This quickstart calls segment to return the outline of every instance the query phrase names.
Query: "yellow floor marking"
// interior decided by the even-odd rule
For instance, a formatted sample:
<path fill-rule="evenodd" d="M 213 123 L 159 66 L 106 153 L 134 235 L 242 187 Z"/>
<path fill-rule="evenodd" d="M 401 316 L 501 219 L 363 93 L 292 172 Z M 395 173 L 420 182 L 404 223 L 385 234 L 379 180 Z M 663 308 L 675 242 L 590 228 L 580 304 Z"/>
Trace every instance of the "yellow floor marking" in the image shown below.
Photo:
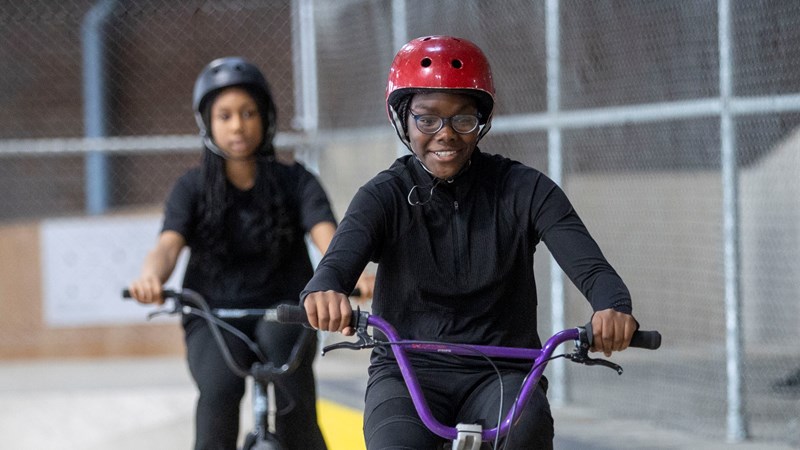
<path fill-rule="evenodd" d="M 355 409 L 346 407 L 324 399 L 319 399 L 317 403 L 318 420 L 329 450 L 365 450 L 366 448 L 363 438 L 362 427 L 362 413 Z"/>

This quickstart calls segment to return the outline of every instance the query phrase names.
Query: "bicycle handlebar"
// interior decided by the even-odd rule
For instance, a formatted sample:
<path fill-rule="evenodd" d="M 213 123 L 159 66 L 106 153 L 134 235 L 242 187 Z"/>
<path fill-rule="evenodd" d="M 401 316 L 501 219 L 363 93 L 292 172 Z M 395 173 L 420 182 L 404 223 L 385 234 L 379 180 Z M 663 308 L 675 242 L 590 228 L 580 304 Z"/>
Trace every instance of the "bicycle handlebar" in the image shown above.
<path fill-rule="evenodd" d="M 284 323 L 292 323 L 310 326 L 304 307 L 293 305 L 278 305 L 276 313 L 276 321 Z M 630 347 L 655 350 L 659 348 L 661 343 L 661 334 L 657 331 L 636 330 L 629 345 Z M 591 321 L 583 327 L 586 331 L 587 344 L 591 347 L 593 343 L 593 335 Z M 351 318 L 351 325 L 354 329 L 359 327 L 360 313 L 355 311 Z"/>
<path fill-rule="evenodd" d="M 456 439 L 460 431 L 455 427 L 444 425 L 434 417 L 428 406 L 406 351 L 425 352 L 439 352 L 444 350 L 451 354 L 462 355 L 474 355 L 478 354 L 488 357 L 513 358 L 533 361 L 533 365 L 521 388 L 515 404 L 497 427 L 481 430 L 481 440 L 488 441 L 506 435 L 521 413 L 540 380 L 548 361 L 554 358 L 553 353 L 558 346 L 573 339 L 576 345 L 573 353 L 560 355 L 577 363 L 606 366 L 622 373 L 621 367 L 607 360 L 591 358 L 587 354 L 591 347 L 592 331 L 590 323 L 583 327 L 578 327 L 557 332 L 546 341 L 542 349 L 519 348 L 476 345 L 450 344 L 435 342 L 403 341 L 391 324 L 378 316 L 355 309 L 349 325 L 357 330 L 359 341 L 355 343 L 344 342 L 331 345 L 323 349 L 323 354 L 330 349 L 345 348 L 360 349 L 371 348 L 379 344 L 365 331 L 368 326 L 378 329 L 386 336 L 388 343 L 392 348 L 400 370 L 419 416 L 428 429 L 440 437 L 450 440 Z M 279 305 L 276 311 L 276 318 L 279 322 L 302 324 L 310 327 L 305 310 L 301 306 L 289 305 Z M 637 330 L 629 346 L 653 350 L 659 348 L 661 343 L 661 334 L 657 331 L 647 331 Z"/>
<path fill-rule="evenodd" d="M 238 318 L 250 316 L 259 317 L 266 321 L 277 322 L 276 309 L 253 309 L 249 310 L 231 309 L 211 309 L 201 294 L 189 289 L 178 291 L 170 289 L 164 289 L 161 296 L 165 299 L 173 299 L 174 307 L 170 309 L 162 309 L 149 313 L 148 318 L 161 314 L 191 314 L 199 316 L 206 320 L 226 363 L 231 370 L 242 378 L 252 376 L 259 380 L 273 379 L 283 375 L 291 374 L 300 364 L 301 360 L 300 353 L 308 344 L 310 337 L 310 333 L 303 333 L 299 341 L 295 343 L 288 359 L 284 364 L 277 366 L 268 361 L 256 344 L 232 326 L 221 320 L 221 318 Z M 249 369 L 242 366 L 235 361 L 221 334 L 221 328 L 241 338 L 260 360 Z M 126 288 L 122 290 L 122 298 L 132 298 L 130 290 Z"/>

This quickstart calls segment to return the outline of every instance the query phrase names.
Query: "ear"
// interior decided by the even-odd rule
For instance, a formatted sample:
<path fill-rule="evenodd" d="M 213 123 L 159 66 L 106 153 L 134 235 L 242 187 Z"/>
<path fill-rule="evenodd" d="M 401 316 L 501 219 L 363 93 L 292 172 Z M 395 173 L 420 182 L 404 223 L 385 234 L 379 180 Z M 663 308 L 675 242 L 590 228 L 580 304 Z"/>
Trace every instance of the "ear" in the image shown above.
<path fill-rule="evenodd" d="M 407 134 L 404 130 L 402 119 L 395 109 L 391 106 L 388 107 L 391 115 L 392 126 L 393 125 L 398 136 L 401 141 L 407 148 L 413 152 L 411 148 L 410 140 Z"/>

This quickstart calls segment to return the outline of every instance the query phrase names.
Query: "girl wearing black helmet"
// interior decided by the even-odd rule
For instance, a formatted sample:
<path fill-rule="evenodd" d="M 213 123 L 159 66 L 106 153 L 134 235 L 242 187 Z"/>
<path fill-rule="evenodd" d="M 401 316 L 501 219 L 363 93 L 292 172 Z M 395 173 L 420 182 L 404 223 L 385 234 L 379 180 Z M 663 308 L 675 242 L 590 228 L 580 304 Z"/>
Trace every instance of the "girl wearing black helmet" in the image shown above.
<path fill-rule="evenodd" d="M 484 153 L 476 146 L 491 126 L 495 95 L 491 70 L 483 52 L 468 40 L 447 36 L 429 36 L 411 40 L 397 54 L 390 69 L 386 92 L 387 113 L 400 139 L 412 151 L 361 187 L 349 205 L 336 238 L 301 295 L 310 323 L 317 328 L 351 335 L 350 318 L 353 313 L 345 294 L 369 260 L 379 263 L 371 311 L 393 324 L 403 339 L 532 348 L 542 348 L 538 334 L 534 254 L 538 243 L 545 242 L 553 256 L 591 304 L 595 349 L 607 354 L 626 349 L 636 327 L 628 289 L 603 255 L 562 190 L 541 172 L 501 156 Z M 503 375 L 501 386 L 493 370 L 482 358 L 408 353 L 434 416 L 444 424 L 481 422 L 487 429 L 496 426 L 501 392 L 505 416 L 530 367 L 513 361 L 494 361 Z M 364 434 L 368 449 L 440 449 L 443 440 L 425 427 L 418 416 L 391 350 L 379 345 L 372 354 L 364 413 Z M 543 378 L 508 435 L 495 448 L 546 449 L 553 447 L 554 429 Z"/>
<path fill-rule="evenodd" d="M 275 106 L 266 81 L 259 69 L 242 58 L 230 57 L 214 60 L 203 69 L 194 85 L 193 108 L 205 148 L 202 164 L 190 170 L 180 178 L 167 199 L 163 227 L 156 245 L 146 258 L 139 278 L 129 285 L 131 295 L 142 303 L 163 303 L 162 286 L 173 272 L 182 249 L 187 246 L 191 251 L 182 286 L 203 294 L 212 308 L 268 308 L 280 301 L 294 302 L 313 271 L 304 240 L 306 232 L 321 253 L 325 253 L 337 225 L 327 197 L 318 180 L 299 163 L 285 164 L 276 161 L 273 144 L 276 128 Z M 245 381 L 229 370 L 220 353 L 205 320 L 185 314 L 183 321 L 189 368 L 200 393 L 196 410 L 196 449 L 235 449 L 238 435 L 240 403 L 245 390 Z M 278 410 L 292 410 L 276 419 L 277 435 L 287 449 L 325 449 L 325 444 L 317 423 L 315 385 L 312 367 L 316 344 L 312 338 L 301 365 L 277 391 Z M 286 359 L 304 328 L 274 324 L 257 319 L 236 319 L 231 323 L 258 342 L 272 362 L 279 366 Z M 253 353 L 235 339 L 228 342 L 238 362 L 249 367 Z M 367 281 L 358 286 L 368 296 L 371 292 L 371 285 Z M 285 408 L 289 403 L 283 395 L 284 390 L 291 396 L 293 408 Z"/>

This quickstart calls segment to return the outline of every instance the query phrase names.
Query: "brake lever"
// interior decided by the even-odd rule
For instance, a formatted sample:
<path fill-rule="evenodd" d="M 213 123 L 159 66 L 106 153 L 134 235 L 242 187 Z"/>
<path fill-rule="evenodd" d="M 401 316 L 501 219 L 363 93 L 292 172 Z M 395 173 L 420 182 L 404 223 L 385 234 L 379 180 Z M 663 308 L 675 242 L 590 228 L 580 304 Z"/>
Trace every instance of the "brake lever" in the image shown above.
<path fill-rule="evenodd" d="M 616 371 L 620 376 L 623 372 L 622 367 L 610 361 L 604 359 L 596 358 L 592 358 L 585 354 L 579 350 L 577 350 L 573 353 L 564 355 L 565 358 L 577 363 L 582 364 L 589 366 L 601 366 L 610 368 Z"/>
<path fill-rule="evenodd" d="M 601 366 L 610 368 L 616 371 L 618 375 L 622 375 L 623 371 L 622 367 L 610 361 L 604 359 L 596 358 L 589 358 L 587 357 L 583 364 L 589 366 Z"/>
<path fill-rule="evenodd" d="M 182 307 L 180 303 L 176 301 L 171 301 L 171 306 L 165 306 L 147 314 L 147 320 L 151 320 L 155 317 L 163 315 L 172 315 L 182 311 Z"/>
<path fill-rule="evenodd" d="M 358 337 L 358 340 L 354 342 L 347 342 L 347 341 L 335 343 L 324 347 L 321 352 L 321 356 L 323 356 L 330 351 L 340 349 L 347 349 L 358 350 L 370 348 L 374 348 L 376 345 L 374 338 L 367 332 L 365 328 L 359 327 L 356 333 Z"/>
<path fill-rule="evenodd" d="M 609 368 L 616 371 L 618 375 L 622 375 L 623 371 L 622 367 L 610 361 L 599 358 L 592 358 L 588 356 L 588 354 L 590 347 L 586 338 L 586 330 L 582 328 L 579 328 L 580 336 L 575 342 L 575 348 L 572 354 L 565 354 L 565 358 L 577 363 L 583 364 L 589 366 L 601 366 Z"/>

